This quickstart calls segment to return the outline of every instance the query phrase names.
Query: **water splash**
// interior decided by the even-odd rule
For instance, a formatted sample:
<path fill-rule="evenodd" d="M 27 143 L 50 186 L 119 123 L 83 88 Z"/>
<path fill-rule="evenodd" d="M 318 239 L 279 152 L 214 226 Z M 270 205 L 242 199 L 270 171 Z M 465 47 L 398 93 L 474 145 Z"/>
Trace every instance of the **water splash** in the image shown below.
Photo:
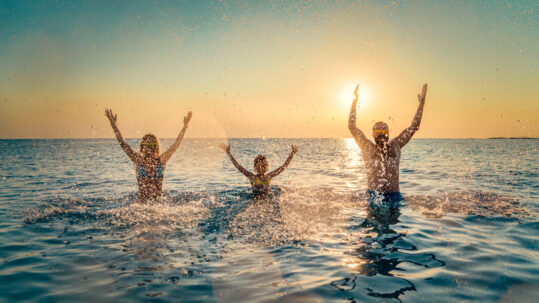
<path fill-rule="evenodd" d="M 523 218 L 530 216 L 529 210 L 516 199 L 492 192 L 446 192 L 439 195 L 410 195 L 405 197 L 407 205 L 413 210 L 429 218 L 439 218 L 448 213 L 470 215 L 476 215 L 489 217 L 496 216 Z"/>

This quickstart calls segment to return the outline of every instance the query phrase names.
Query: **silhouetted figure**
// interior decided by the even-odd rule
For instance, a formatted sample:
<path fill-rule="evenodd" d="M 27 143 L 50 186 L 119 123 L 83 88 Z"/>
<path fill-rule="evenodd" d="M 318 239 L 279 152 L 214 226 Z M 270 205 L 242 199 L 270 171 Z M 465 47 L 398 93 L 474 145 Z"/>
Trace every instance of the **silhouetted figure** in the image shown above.
<path fill-rule="evenodd" d="M 161 154 L 160 142 L 157 136 L 151 134 L 147 134 L 141 139 L 139 153 L 135 152 L 124 140 L 116 124 L 117 116 L 110 109 L 106 109 L 105 113 L 110 122 L 120 145 L 133 163 L 135 168 L 139 190 L 138 193 L 138 201 L 145 201 L 159 197 L 163 194 L 163 186 L 164 170 L 168 161 L 180 145 L 192 116 L 192 112 L 188 112 L 187 116 L 184 119 L 184 124 L 183 128 L 177 137 L 174 143 L 169 147 L 167 151 Z"/>
<path fill-rule="evenodd" d="M 427 84 L 424 84 L 421 94 L 418 95 L 419 106 L 410 127 L 401 132 L 398 136 L 389 141 L 389 129 L 385 122 L 376 122 L 373 127 L 372 135 L 376 143 L 372 143 L 361 130 L 356 127 L 356 109 L 358 100 L 358 96 L 357 92 L 359 85 L 355 87 L 354 98 L 350 112 L 348 126 L 350 131 L 361 150 L 367 173 L 367 184 L 368 188 L 367 193 L 370 202 L 379 197 L 385 202 L 401 201 L 402 197 L 399 191 L 399 166 L 401 154 L 401 150 L 409 141 L 420 126 L 427 89 Z"/>

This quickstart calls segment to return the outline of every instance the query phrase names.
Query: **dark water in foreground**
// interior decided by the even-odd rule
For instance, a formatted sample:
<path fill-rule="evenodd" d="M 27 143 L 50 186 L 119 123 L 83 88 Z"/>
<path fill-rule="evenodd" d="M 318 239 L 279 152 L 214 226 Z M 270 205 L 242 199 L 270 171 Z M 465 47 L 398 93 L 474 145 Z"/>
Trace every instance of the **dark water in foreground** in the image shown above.
<path fill-rule="evenodd" d="M 272 201 L 252 201 L 249 197 L 248 180 L 235 170 L 216 145 L 220 140 L 186 139 L 165 170 L 165 187 L 168 197 L 156 204 L 135 204 L 136 184 L 133 168 L 115 141 L 111 140 L 0 140 L 0 301 L 145 301 L 183 301 L 232 302 L 255 301 L 314 302 L 346 301 L 365 302 L 455 302 L 478 301 L 537 302 L 539 282 L 538 223 L 538 140 L 414 140 L 402 150 L 401 188 L 407 204 L 395 211 L 371 211 L 362 196 L 366 182 L 360 151 L 351 139 L 232 139 L 232 152 L 247 168 L 258 153 L 267 154 L 272 169 L 286 160 L 291 143 L 300 145 L 300 151 L 288 169 L 272 182 L 277 196 Z M 172 142 L 164 140 L 165 147 Z"/>

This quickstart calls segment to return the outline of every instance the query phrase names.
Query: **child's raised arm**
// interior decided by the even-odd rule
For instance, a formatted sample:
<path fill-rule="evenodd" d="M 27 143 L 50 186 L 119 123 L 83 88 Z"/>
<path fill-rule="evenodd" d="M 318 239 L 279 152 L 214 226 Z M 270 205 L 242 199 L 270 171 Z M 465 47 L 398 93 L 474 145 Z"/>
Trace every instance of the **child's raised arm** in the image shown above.
<path fill-rule="evenodd" d="M 267 175 L 270 179 L 278 175 L 283 171 L 284 171 L 291 161 L 295 154 L 298 150 L 298 148 L 296 145 L 292 145 L 292 150 L 289 156 L 283 165 L 277 169 L 271 172 Z"/>
<path fill-rule="evenodd" d="M 226 152 L 234 166 L 243 174 L 250 179 L 254 177 L 254 174 L 250 172 L 238 163 L 236 159 L 233 156 L 230 151 L 230 145 L 228 144 L 229 145 L 222 143 L 218 146 Z"/>

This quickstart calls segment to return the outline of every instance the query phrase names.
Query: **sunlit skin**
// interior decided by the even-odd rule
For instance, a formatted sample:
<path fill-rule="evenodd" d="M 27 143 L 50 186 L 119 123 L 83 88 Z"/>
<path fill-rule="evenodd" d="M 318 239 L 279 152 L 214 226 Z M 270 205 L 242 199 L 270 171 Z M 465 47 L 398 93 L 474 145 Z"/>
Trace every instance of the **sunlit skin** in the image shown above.
<path fill-rule="evenodd" d="M 140 145 L 140 151 L 137 153 L 125 142 L 116 123 L 117 117 L 110 109 L 106 109 L 105 114 L 109 120 L 119 143 L 122 148 L 134 164 L 137 177 L 138 189 L 138 201 L 148 201 L 159 197 L 163 195 L 163 189 L 164 172 L 167 162 L 178 148 L 185 134 L 192 116 L 192 112 L 188 112 L 187 116 L 184 117 L 184 124 L 181 131 L 172 145 L 164 153 L 160 154 L 160 142 L 157 136 L 150 134 L 145 135 L 142 139 Z"/>
<path fill-rule="evenodd" d="M 362 152 L 363 157 L 367 173 L 367 183 L 368 189 L 374 191 L 382 193 L 390 193 L 399 192 L 399 169 L 401 150 L 410 140 L 415 133 L 419 128 L 421 122 L 427 89 L 427 84 L 424 84 L 421 94 L 418 94 L 419 105 L 411 125 L 394 138 L 389 141 L 389 131 L 386 122 L 376 122 L 373 127 L 372 135 L 374 139 L 375 143 L 371 142 L 360 129 L 356 127 L 356 109 L 358 102 L 358 92 L 359 85 L 355 87 L 354 98 L 350 112 L 348 126 L 351 133 Z"/>
<path fill-rule="evenodd" d="M 266 174 L 269 166 L 267 158 L 262 155 L 257 156 L 254 161 L 254 167 L 255 173 L 250 172 L 238 163 L 231 153 L 229 145 L 223 143 L 218 146 L 225 151 L 236 168 L 249 179 L 252 187 L 253 193 L 256 197 L 266 196 L 271 194 L 271 187 L 270 185 L 271 179 L 277 176 L 285 170 L 298 150 L 296 145 L 291 145 L 292 151 L 282 166 L 271 172 Z"/>

